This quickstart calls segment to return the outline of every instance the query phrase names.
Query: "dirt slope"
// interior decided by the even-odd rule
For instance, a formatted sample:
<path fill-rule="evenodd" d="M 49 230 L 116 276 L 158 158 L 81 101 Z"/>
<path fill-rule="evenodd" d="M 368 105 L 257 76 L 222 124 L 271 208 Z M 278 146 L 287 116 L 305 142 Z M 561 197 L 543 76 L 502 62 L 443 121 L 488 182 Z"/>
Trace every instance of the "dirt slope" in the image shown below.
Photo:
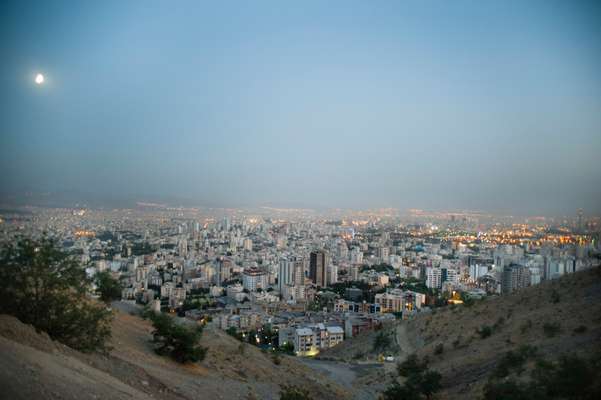
<path fill-rule="evenodd" d="M 429 315 L 422 315 L 411 321 L 396 322 L 384 328 L 384 332 L 395 339 L 387 353 L 395 354 L 398 361 L 415 352 L 420 358 L 428 358 L 431 368 L 442 373 L 444 389 L 437 398 L 446 399 L 480 398 L 483 386 L 501 358 L 508 351 L 517 349 L 522 345 L 536 346 L 540 354 L 552 360 L 566 353 L 588 355 L 601 349 L 601 269 L 597 268 L 531 287 L 512 295 L 489 298 L 478 302 L 470 307 L 463 306 L 445 307 Z M 358 354 L 362 356 L 354 361 L 375 360 L 378 352 L 373 350 L 373 345 L 378 332 L 370 332 L 347 341 L 321 356 L 330 359 L 350 361 Z M 371 377 L 364 377 L 366 382 L 389 381 L 395 376 L 393 364 L 386 364 L 387 375 L 383 376 L 382 371 Z M 491 335 L 484 338 L 477 332 L 486 326 L 491 328 Z"/>
<path fill-rule="evenodd" d="M 0 397 L 9 399 L 139 399 L 155 398 L 162 399 L 278 399 L 280 384 L 292 383 L 303 386 L 317 397 L 325 399 L 351 398 L 352 394 L 291 357 L 282 357 L 281 364 L 277 366 L 268 355 L 251 346 L 245 345 L 243 351 L 239 342 L 220 331 L 210 328 L 205 331 L 202 342 L 211 349 L 203 363 L 183 366 L 154 353 L 149 342 L 151 327 L 149 323 L 135 316 L 117 312 L 113 327 L 112 349 L 109 355 L 83 354 L 54 342 L 45 335 L 9 316 L 0 316 L 0 385 L 3 389 Z"/>

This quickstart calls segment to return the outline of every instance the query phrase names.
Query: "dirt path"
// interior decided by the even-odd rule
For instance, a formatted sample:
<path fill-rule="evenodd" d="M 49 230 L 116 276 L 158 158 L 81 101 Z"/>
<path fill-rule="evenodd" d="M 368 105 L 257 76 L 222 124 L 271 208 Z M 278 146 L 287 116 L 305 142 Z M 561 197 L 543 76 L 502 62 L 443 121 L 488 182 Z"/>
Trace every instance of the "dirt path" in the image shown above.
<path fill-rule="evenodd" d="M 384 372 L 383 365 L 379 363 L 372 363 L 358 364 L 333 361 L 329 361 L 306 358 L 298 358 L 299 361 L 320 373 L 324 374 L 333 381 L 348 389 L 352 394 L 352 399 L 369 400 L 373 400 L 378 398 L 379 392 L 376 387 L 364 385 L 361 381 L 364 376 L 372 375 Z"/>

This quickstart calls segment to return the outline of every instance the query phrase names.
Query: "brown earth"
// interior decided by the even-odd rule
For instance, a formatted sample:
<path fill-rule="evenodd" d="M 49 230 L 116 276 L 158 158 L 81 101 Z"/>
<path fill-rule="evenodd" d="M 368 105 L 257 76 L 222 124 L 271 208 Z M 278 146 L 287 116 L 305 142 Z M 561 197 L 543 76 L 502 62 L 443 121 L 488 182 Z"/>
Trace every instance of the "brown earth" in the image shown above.
<path fill-rule="evenodd" d="M 45 334 L 36 332 L 33 327 L 23 324 L 14 317 L 4 315 L 0 316 L 0 397 L 8 399 L 149 399 L 278 399 L 280 386 L 284 384 L 294 384 L 304 387 L 317 398 L 330 399 L 352 398 L 349 392 L 291 357 L 282 356 L 280 365 L 275 364 L 270 355 L 263 353 L 255 347 L 241 344 L 220 330 L 209 328 L 205 330 L 201 343 L 210 348 L 207 357 L 201 363 L 182 365 L 154 353 L 150 342 L 152 329 L 150 323 L 136 316 L 116 311 L 111 342 L 112 349 L 109 354 L 83 354 L 53 341 Z"/>
<path fill-rule="evenodd" d="M 398 321 L 384 327 L 383 332 L 395 339 L 386 351 L 374 352 L 373 345 L 378 332 L 365 333 L 321 354 L 322 358 L 347 362 L 375 362 L 379 353 L 395 355 L 395 361 L 401 361 L 414 352 L 421 358 L 428 358 L 430 367 L 442 374 L 444 388 L 436 397 L 442 399 L 472 399 L 481 397 L 483 387 L 489 376 L 505 353 L 525 345 L 535 346 L 540 354 L 548 359 L 553 360 L 564 354 L 591 355 L 601 350 L 601 268 L 595 268 L 525 289 L 512 295 L 491 297 L 477 302 L 469 307 L 461 305 L 441 308 L 430 314 L 424 314 L 410 321 Z M 381 371 L 362 378 L 366 384 L 395 379 L 395 363 L 385 363 L 386 377 Z M 492 328 L 492 335 L 483 339 L 478 332 L 484 325 Z M 560 331 L 553 336 L 545 332 L 545 324 L 558 326 Z"/>

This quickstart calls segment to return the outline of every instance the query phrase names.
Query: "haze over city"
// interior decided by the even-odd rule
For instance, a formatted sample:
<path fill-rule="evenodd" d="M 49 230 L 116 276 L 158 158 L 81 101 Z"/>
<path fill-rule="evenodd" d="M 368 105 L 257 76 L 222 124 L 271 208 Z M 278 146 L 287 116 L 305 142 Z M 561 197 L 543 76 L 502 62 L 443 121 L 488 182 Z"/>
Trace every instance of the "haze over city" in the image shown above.
<path fill-rule="evenodd" d="M 279 206 L 373 208 L 474 209 L 500 213 L 574 215 L 579 207 L 589 214 L 601 213 L 601 27 L 599 2 L 523 1 L 483 2 L 304 2 L 296 4 L 277 2 L 106 2 L 59 2 L 4 2 L 0 5 L 1 83 L 0 192 L 4 201 L 26 200 L 25 194 L 49 194 L 78 201 L 103 200 L 161 201 L 212 206 Z"/>

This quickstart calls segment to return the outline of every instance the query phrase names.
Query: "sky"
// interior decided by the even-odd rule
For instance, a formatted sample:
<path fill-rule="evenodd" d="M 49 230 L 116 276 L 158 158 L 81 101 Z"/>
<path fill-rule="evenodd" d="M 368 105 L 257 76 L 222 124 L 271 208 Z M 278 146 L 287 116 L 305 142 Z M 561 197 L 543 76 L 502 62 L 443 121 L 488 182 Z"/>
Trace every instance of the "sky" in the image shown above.
<path fill-rule="evenodd" d="M 209 206 L 279 206 L 365 208 L 389 207 L 440 210 L 468 209 L 517 214 L 575 214 L 580 207 L 588 214 L 601 212 L 601 3 L 592 1 L 314 1 L 293 2 L 271 1 L 125 1 L 26 1 L 0 2 L 0 202 L 20 193 L 58 193 L 80 196 L 145 200 L 171 199 Z M 33 83 L 38 72 L 47 78 L 43 86 Z"/>

